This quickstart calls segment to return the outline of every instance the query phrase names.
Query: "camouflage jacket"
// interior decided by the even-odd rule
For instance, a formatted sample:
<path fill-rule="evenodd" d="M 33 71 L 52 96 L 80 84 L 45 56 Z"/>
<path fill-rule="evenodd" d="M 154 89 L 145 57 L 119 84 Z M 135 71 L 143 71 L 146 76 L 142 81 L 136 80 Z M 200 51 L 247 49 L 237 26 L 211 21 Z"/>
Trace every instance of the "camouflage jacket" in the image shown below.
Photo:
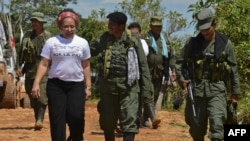
<path fill-rule="evenodd" d="M 185 79 L 183 71 L 188 69 L 193 83 L 194 83 L 194 95 L 202 97 L 204 96 L 209 97 L 213 96 L 217 94 L 223 94 L 227 93 L 227 89 L 226 85 L 225 80 L 221 79 L 215 81 L 211 80 L 213 73 L 218 73 L 218 78 L 225 75 L 219 73 L 220 69 L 220 64 L 225 64 L 229 65 L 230 74 L 226 77 L 230 79 L 231 86 L 231 90 L 230 90 L 232 94 L 240 94 L 240 85 L 238 72 L 236 59 L 231 41 L 225 36 L 216 31 L 215 39 L 207 43 L 199 33 L 196 37 L 191 37 L 186 43 L 179 56 L 176 63 L 176 73 L 178 81 L 181 87 Z M 192 64 L 188 62 L 194 62 L 194 67 L 187 65 L 188 64 Z M 205 54 L 212 54 L 211 60 L 207 58 L 210 58 Z M 219 67 L 217 70 L 213 71 L 214 66 Z M 201 76 L 200 79 L 196 77 Z M 225 71 L 220 71 L 223 72 Z"/>
<path fill-rule="evenodd" d="M 21 45 L 18 50 L 18 54 L 17 59 L 16 68 L 21 68 L 22 65 L 24 65 L 22 69 L 22 71 L 25 75 L 26 77 L 30 78 L 34 78 L 35 76 L 38 64 L 40 62 L 41 58 L 40 54 L 44 45 L 46 40 L 51 37 L 51 33 L 46 30 L 44 30 L 44 32 L 39 35 L 36 35 L 34 30 L 30 31 L 28 31 L 24 36 L 22 40 Z"/>
<path fill-rule="evenodd" d="M 150 72 L 152 79 L 162 79 L 163 75 L 165 78 L 165 80 L 168 80 L 169 76 L 169 69 L 170 67 L 173 71 L 175 62 L 174 57 L 172 53 L 172 50 L 170 46 L 170 42 L 164 32 L 160 33 L 162 34 L 164 39 L 165 39 L 168 50 L 168 58 L 164 57 L 161 52 L 162 52 L 163 44 L 162 46 L 161 38 L 155 39 L 157 44 L 158 52 L 155 52 L 152 47 L 150 37 L 151 39 L 153 35 L 152 35 L 149 30 L 147 37 L 145 39 L 149 47 L 149 54 L 147 57 L 147 61 L 149 66 Z"/>
<path fill-rule="evenodd" d="M 99 79 L 107 79 L 109 81 L 113 81 L 111 82 L 117 83 L 125 89 L 127 89 L 127 84 L 123 82 L 115 82 L 117 81 L 117 77 L 126 79 L 128 70 L 127 69 L 127 55 L 128 47 L 134 47 L 137 53 L 139 66 L 140 76 L 140 89 L 145 95 L 145 93 L 150 94 L 151 92 L 151 84 L 147 82 L 151 82 L 149 70 L 144 51 L 143 50 L 141 42 L 138 36 L 133 33 L 129 31 L 125 31 L 120 39 L 115 38 L 113 35 L 109 34 L 109 32 L 105 32 L 100 38 L 99 40 L 90 44 L 91 54 L 91 56 L 99 56 L 100 69 L 99 74 Z M 108 63 L 110 65 L 109 69 L 109 73 L 106 78 L 104 76 L 104 70 L 106 66 L 104 66 L 105 62 L 105 57 L 104 57 L 107 51 L 111 51 L 110 59 Z"/>

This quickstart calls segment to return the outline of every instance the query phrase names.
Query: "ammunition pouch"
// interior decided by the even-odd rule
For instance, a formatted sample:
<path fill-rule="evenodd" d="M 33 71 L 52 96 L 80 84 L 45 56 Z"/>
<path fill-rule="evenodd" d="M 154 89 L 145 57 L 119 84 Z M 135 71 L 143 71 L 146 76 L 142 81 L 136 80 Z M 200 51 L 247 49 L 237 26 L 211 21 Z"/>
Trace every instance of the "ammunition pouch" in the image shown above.
<path fill-rule="evenodd" d="M 27 63 L 35 63 L 36 59 L 36 49 L 30 38 L 25 38 L 24 41 L 25 45 L 24 43 L 23 56 L 22 54 L 23 60 Z"/>
<path fill-rule="evenodd" d="M 104 78 L 108 78 L 107 77 L 109 73 L 111 58 L 112 52 L 111 54 L 111 49 L 107 49 L 105 52 L 104 60 L 104 64 L 103 69 Z"/>
<path fill-rule="evenodd" d="M 202 57 L 196 57 L 188 59 L 187 68 L 188 72 L 190 72 L 190 78 L 194 79 L 199 81 L 203 79 L 204 73 L 204 58 Z"/>
<path fill-rule="evenodd" d="M 204 60 L 197 60 L 196 62 L 195 60 L 194 66 L 196 69 L 194 71 L 194 76 L 195 74 L 194 79 L 195 77 L 198 81 L 199 80 L 203 79 L 204 71 L 203 66 L 204 68 Z"/>
<path fill-rule="evenodd" d="M 230 65 L 226 62 L 223 62 L 222 67 L 222 75 L 223 73 L 222 77 L 224 81 L 228 81 L 231 75 L 231 69 Z"/>
<path fill-rule="evenodd" d="M 151 67 L 149 66 L 150 71 L 152 75 L 152 79 L 157 79 L 162 78 L 164 69 L 163 65 L 158 65 L 154 67 Z"/>
<path fill-rule="evenodd" d="M 219 62 L 213 61 L 211 61 L 210 64 L 211 79 L 209 79 L 213 82 L 222 81 L 228 81 L 230 77 L 231 72 L 231 68 L 227 62 L 226 63 L 225 59 L 221 60 L 217 61 Z"/>
<path fill-rule="evenodd" d="M 223 54 L 219 60 L 217 60 L 212 57 L 205 57 L 207 56 L 191 59 L 189 59 L 188 66 L 189 73 L 190 72 L 194 72 L 194 74 L 191 73 L 191 78 L 195 78 L 196 81 L 201 81 L 203 78 L 212 82 L 223 81 L 227 81 L 230 77 L 231 72 L 231 68 L 228 63 L 227 63 L 224 55 Z"/>

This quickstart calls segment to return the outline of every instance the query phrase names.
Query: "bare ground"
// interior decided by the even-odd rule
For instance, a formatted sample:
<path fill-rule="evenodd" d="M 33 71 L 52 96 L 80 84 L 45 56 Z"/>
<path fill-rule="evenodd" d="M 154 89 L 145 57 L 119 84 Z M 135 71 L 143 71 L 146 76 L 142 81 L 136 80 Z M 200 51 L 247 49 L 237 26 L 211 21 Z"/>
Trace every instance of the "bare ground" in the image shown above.
<path fill-rule="evenodd" d="M 0 109 L 0 140 L 3 141 L 50 141 L 50 129 L 48 115 L 48 111 L 46 111 L 45 119 L 44 124 L 45 127 L 40 131 L 34 131 L 34 123 L 33 110 L 29 108 L 19 108 L 17 109 Z M 162 121 L 158 129 L 144 128 L 140 128 L 140 132 L 136 136 L 135 141 L 192 141 L 192 140 L 188 132 L 188 127 L 184 121 L 183 112 L 179 111 L 172 111 L 160 110 L 155 112 Z M 104 141 L 104 138 L 102 130 L 100 130 L 98 120 L 99 116 L 96 109 L 96 104 L 88 102 L 86 104 L 85 131 L 84 135 L 85 141 Z M 116 141 L 122 141 L 121 135 L 117 134 Z M 67 129 L 67 136 L 69 132 Z"/>

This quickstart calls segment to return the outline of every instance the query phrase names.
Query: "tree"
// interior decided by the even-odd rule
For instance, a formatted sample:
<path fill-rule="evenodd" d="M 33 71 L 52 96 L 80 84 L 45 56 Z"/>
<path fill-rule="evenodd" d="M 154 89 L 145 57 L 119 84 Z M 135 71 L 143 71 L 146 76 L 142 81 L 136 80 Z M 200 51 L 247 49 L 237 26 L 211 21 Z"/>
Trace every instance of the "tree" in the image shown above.
<path fill-rule="evenodd" d="M 91 13 L 87 19 L 83 19 L 82 24 L 79 26 L 78 31 L 80 31 L 79 35 L 80 35 L 88 40 L 91 46 L 91 42 L 97 40 L 106 30 L 107 32 L 106 12 L 105 9 L 102 8 L 98 10 L 100 11 L 92 10 Z M 93 86 L 94 86 L 92 90 L 93 90 L 93 95 L 96 96 L 99 94 L 99 88 L 96 86 L 95 85 L 96 77 L 97 79 L 96 74 L 97 74 L 99 69 L 98 56 L 92 56 L 90 62 L 91 60 L 91 64 L 92 78 Z"/>
<path fill-rule="evenodd" d="M 81 25 L 79 30 L 81 31 L 80 35 L 85 38 L 90 42 L 97 39 L 103 32 L 107 30 L 106 16 L 106 12 L 105 9 L 101 8 L 99 11 L 93 10 L 92 9 L 91 14 L 90 14 L 86 20 L 85 18 Z"/>
<path fill-rule="evenodd" d="M 49 22 L 49 24 L 52 24 L 53 23 L 49 21 L 55 21 L 55 18 L 59 11 L 66 7 L 69 3 L 77 4 L 77 0 L 59 0 L 61 1 L 55 0 L 10 0 L 8 4 L 1 4 L 4 5 L 8 10 L 8 15 L 10 15 L 10 19 L 12 23 L 13 30 L 13 34 L 16 34 L 20 32 L 20 26 L 21 24 L 24 29 L 25 30 L 30 28 L 30 25 L 26 23 L 28 23 L 30 14 L 35 11 L 39 11 L 47 14 L 44 15 Z"/>
<path fill-rule="evenodd" d="M 170 39 L 168 39 L 172 42 L 170 42 L 171 48 L 172 48 L 174 52 L 178 54 L 180 51 L 180 47 L 182 47 L 183 41 L 184 41 L 186 37 L 185 35 L 181 37 L 181 36 L 174 34 L 186 28 L 187 26 L 187 19 L 182 17 L 182 14 L 177 12 L 178 11 L 169 11 L 169 12 L 166 16 L 167 20 L 166 25 L 166 31 L 165 31 Z"/>
<path fill-rule="evenodd" d="M 51 31 L 53 33 L 58 33 L 58 31 L 57 26 L 55 22 L 55 18 L 59 11 L 66 7 L 69 3 L 77 4 L 77 0 L 59 0 L 61 1 L 55 0 L 9 0 L 7 4 L 4 4 L 4 1 L 1 1 L 2 10 L 1 11 L 1 15 L 4 16 L 2 15 L 8 16 L 12 24 L 12 28 L 14 37 L 15 37 L 16 47 L 20 46 L 18 45 L 20 37 L 20 25 L 23 29 L 23 31 L 30 30 L 31 24 L 30 26 L 29 18 L 31 13 L 35 11 L 39 11 L 45 13 L 45 17 L 48 21 L 49 22 L 45 25 L 49 25 L 47 29 Z M 6 8 L 8 12 L 4 14 L 3 10 L 4 6 Z"/>
<path fill-rule="evenodd" d="M 164 17 L 166 16 L 165 11 L 166 11 L 164 7 L 162 7 L 161 2 L 161 0 L 123 0 L 119 5 L 123 12 L 129 15 L 129 18 L 133 21 L 135 21 L 141 24 L 142 30 L 142 32 L 148 31 L 149 30 L 149 26 L 150 18 L 151 17 L 154 15 L 158 15 Z"/>
<path fill-rule="evenodd" d="M 153 15 L 157 15 L 162 16 L 162 17 L 167 19 L 167 20 L 166 24 L 165 22 L 162 24 L 166 25 L 166 29 L 165 31 L 167 34 L 169 38 L 171 46 L 177 53 L 182 43 L 184 37 L 177 37 L 173 34 L 184 29 L 187 27 L 187 19 L 183 18 L 182 14 L 176 11 L 169 11 L 169 13 L 166 13 L 166 7 L 163 7 L 161 3 L 163 1 L 161 0 L 123 0 L 119 5 L 123 12 L 127 14 L 132 21 L 135 21 L 141 24 L 143 34 L 146 34 L 149 29 L 150 19 Z"/>

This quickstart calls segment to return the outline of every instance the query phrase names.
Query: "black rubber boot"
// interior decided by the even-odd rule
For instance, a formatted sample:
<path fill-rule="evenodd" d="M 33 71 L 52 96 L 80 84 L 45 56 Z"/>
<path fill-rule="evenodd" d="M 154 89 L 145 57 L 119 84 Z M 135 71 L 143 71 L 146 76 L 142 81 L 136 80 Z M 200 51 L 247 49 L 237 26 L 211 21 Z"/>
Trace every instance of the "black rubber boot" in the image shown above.
<path fill-rule="evenodd" d="M 135 135 L 135 133 L 129 132 L 124 132 L 123 137 L 123 141 L 134 141 Z"/>
<path fill-rule="evenodd" d="M 70 136 L 69 136 L 66 141 L 74 141 L 73 138 L 72 140 Z M 79 141 L 83 141 L 84 139 L 83 140 L 79 140 Z"/>
<path fill-rule="evenodd" d="M 115 141 L 115 136 L 114 132 L 109 133 L 105 132 L 104 133 L 105 141 Z"/>
<path fill-rule="evenodd" d="M 204 138 L 193 138 L 193 141 L 205 141 Z"/>
<path fill-rule="evenodd" d="M 150 105 L 147 105 L 147 109 L 149 117 L 151 120 L 153 129 L 157 129 L 158 128 L 161 121 L 161 120 L 156 118 L 155 111 L 154 107 Z"/>
<path fill-rule="evenodd" d="M 38 105 L 36 111 L 36 116 L 35 114 L 36 117 L 35 130 L 39 130 L 43 128 L 43 122 L 46 109 L 46 105 Z"/>

